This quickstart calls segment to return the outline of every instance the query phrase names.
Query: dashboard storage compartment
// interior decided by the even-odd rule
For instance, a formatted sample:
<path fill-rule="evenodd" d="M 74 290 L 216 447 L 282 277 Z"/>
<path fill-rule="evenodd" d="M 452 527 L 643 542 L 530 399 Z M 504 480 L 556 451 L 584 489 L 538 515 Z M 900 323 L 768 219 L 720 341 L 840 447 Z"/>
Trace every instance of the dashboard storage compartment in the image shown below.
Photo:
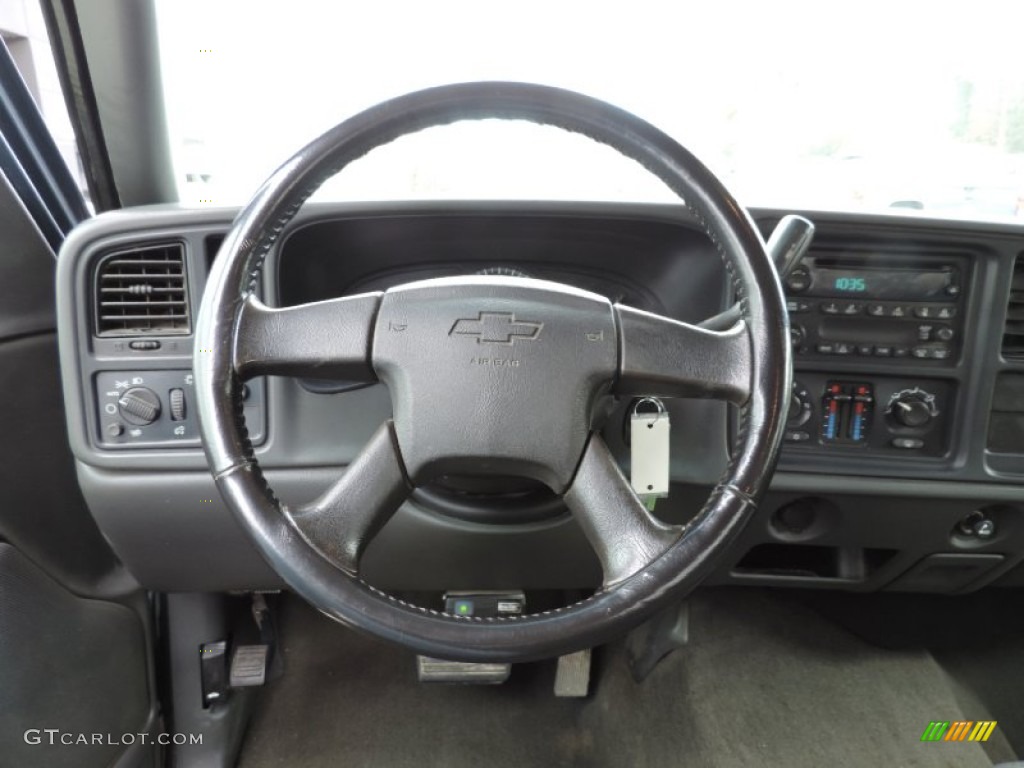
<path fill-rule="evenodd" d="M 799 579 L 811 581 L 827 580 L 849 582 L 862 582 L 895 555 L 893 550 L 769 543 L 758 545 L 749 550 L 733 569 L 733 576 L 754 578 L 758 580 L 782 577 L 787 580 Z"/>
<path fill-rule="evenodd" d="M 928 556 L 919 562 L 905 574 L 886 588 L 893 591 L 934 592 L 950 593 L 968 590 L 975 585 L 980 588 L 987 580 L 985 574 L 992 574 L 1006 560 L 1002 554 L 978 554 L 941 553 Z"/>

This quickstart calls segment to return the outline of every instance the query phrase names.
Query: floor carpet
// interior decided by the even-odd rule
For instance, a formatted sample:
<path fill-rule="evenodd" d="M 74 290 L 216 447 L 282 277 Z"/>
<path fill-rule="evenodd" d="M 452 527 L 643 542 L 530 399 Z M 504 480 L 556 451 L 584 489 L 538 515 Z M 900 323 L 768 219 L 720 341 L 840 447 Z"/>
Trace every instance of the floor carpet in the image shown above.
<path fill-rule="evenodd" d="M 704 590 L 691 599 L 690 644 L 664 661 L 642 685 L 632 682 L 621 643 L 599 649 L 592 695 L 580 701 L 553 697 L 554 663 L 517 665 L 509 682 L 499 687 L 419 686 L 411 654 L 341 628 L 292 597 L 285 601 L 281 624 L 285 674 L 266 687 L 247 735 L 239 764 L 245 768 L 288 766 L 381 766 L 385 768 L 571 766 L 659 768 L 692 766 L 809 768 L 988 767 L 993 763 L 977 743 L 921 743 L 920 738 L 930 720 L 977 719 L 962 709 L 949 676 L 926 650 L 886 650 L 863 640 L 782 590 Z"/>

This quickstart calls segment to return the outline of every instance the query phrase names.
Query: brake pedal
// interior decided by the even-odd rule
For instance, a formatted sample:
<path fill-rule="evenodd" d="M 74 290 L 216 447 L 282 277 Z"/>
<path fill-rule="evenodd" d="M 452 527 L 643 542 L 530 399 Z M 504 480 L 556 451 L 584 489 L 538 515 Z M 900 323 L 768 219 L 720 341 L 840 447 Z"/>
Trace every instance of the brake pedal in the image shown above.
<path fill-rule="evenodd" d="M 235 648 L 231 662 L 229 682 L 231 688 L 262 686 L 266 679 L 267 661 L 269 645 L 242 645 Z"/>
<path fill-rule="evenodd" d="M 424 683 L 486 684 L 495 685 L 503 683 L 510 677 L 511 663 L 477 663 L 452 661 L 417 655 L 417 680 Z M 471 617 L 495 617 L 520 615 L 526 606 L 524 592 L 484 591 L 478 592 L 462 591 L 446 592 L 444 596 L 445 611 L 456 616 Z"/>
<path fill-rule="evenodd" d="M 475 663 L 450 661 L 417 655 L 417 671 L 419 681 L 423 683 L 486 684 L 496 685 L 503 683 L 510 677 L 511 664 L 489 663 Z"/>

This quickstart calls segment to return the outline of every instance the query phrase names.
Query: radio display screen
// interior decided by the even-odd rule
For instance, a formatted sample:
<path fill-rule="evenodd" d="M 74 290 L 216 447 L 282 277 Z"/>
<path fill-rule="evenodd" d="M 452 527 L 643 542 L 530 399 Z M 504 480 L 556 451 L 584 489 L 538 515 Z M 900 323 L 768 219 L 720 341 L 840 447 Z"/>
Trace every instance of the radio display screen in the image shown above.
<path fill-rule="evenodd" d="M 950 300 L 946 289 L 954 283 L 955 274 L 952 270 L 930 271 L 907 269 L 849 268 L 815 266 L 812 271 L 813 279 L 810 292 L 814 295 L 832 297 L 856 297 L 886 300 Z"/>

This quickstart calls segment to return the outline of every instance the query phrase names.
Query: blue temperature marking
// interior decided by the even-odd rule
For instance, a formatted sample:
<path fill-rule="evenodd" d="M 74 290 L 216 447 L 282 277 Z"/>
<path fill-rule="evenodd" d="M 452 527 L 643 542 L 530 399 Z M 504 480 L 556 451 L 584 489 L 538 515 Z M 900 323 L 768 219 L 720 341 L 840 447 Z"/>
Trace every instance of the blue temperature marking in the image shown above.
<path fill-rule="evenodd" d="M 836 419 L 836 414 L 833 412 L 831 412 L 828 417 L 827 425 L 826 430 L 826 435 L 827 439 L 834 439 L 835 435 Z"/>
<path fill-rule="evenodd" d="M 855 414 L 854 418 L 853 427 L 853 432 L 852 436 L 854 441 L 860 441 L 861 437 L 862 424 L 863 420 L 863 416 L 859 414 Z"/>

